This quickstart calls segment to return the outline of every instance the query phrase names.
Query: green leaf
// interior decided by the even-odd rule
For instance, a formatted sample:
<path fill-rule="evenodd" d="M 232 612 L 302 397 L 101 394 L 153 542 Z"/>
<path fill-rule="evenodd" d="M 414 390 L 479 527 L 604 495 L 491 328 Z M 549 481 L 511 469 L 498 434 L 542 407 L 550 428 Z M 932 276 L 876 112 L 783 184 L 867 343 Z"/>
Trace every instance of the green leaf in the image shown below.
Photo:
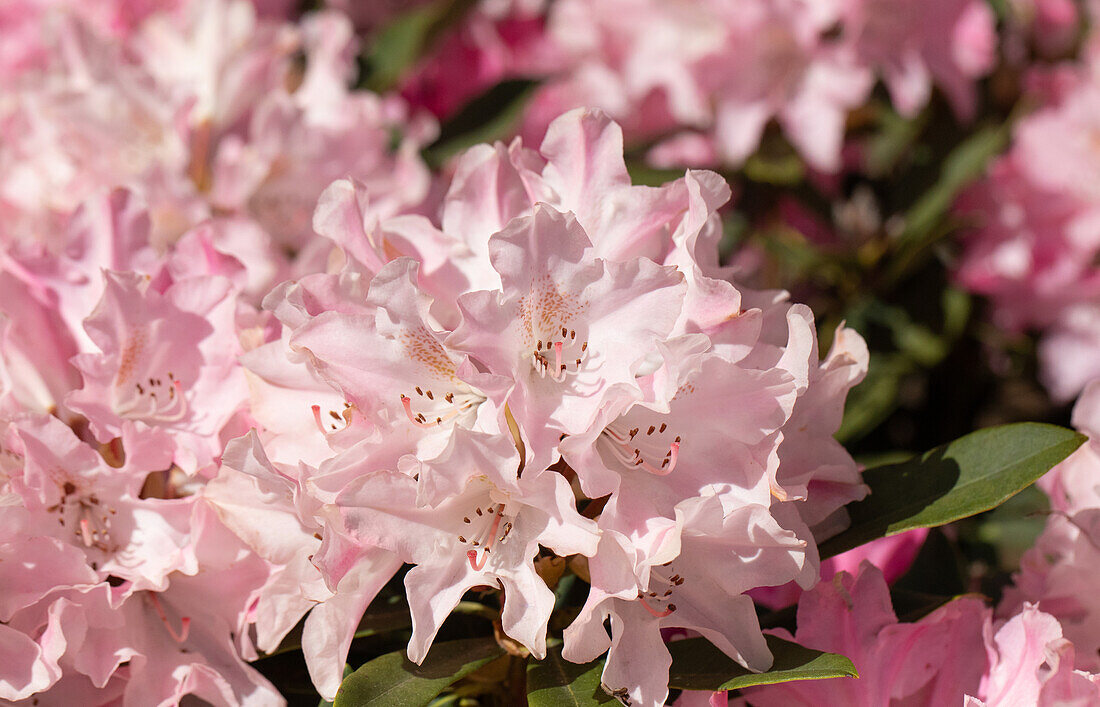
<path fill-rule="evenodd" d="M 474 0 L 436 0 L 399 16 L 376 34 L 366 58 L 370 73 L 365 86 L 378 93 L 392 89 L 400 78 L 419 58 L 425 54 L 441 31 L 458 20 L 475 5 Z"/>
<path fill-rule="evenodd" d="M 450 157 L 479 143 L 486 143 L 505 138 L 511 135 L 523 114 L 526 104 L 533 94 L 538 82 L 530 79 L 510 79 L 499 83 L 473 99 L 443 125 L 438 139 L 424 150 L 424 157 L 430 166 L 437 167 L 446 162 Z"/>
<path fill-rule="evenodd" d="M 774 658 L 772 668 L 762 673 L 753 673 L 735 662 L 703 638 L 695 638 L 673 641 L 667 644 L 673 660 L 670 670 L 669 687 L 678 689 L 719 691 L 792 681 L 846 677 L 858 677 L 857 671 L 849 659 L 843 656 L 814 650 L 771 635 L 765 635 L 766 640 Z"/>
<path fill-rule="evenodd" d="M 346 678 L 354 672 L 349 664 L 345 664 L 342 676 L 342 678 Z M 329 701 L 322 698 L 318 704 L 318 707 L 334 707 L 334 703 Z"/>
<path fill-rule="evenodd" d="M 977 431 L 905 462 L 867 469 L 863 478 L 872 490 L 865 500 L 847 506 L 852 523 L 847 530 L 821 544 L 818 550 L 823 558 L 843 552 L 880 537 L 897 534 L 914 528 L 939 526 L 994 508 L 1026 487 L 1080 446 L 1087 438 L 1071 430 L 1042 423 L 1017 423 Z"/>
<path fill-rule="evenodd" d="M 874 429 L 895 410 L 898 404 L 898 393 L 902 380 L 915 370 L 915 364 L 903 354 L 871 352 L 868 373 L 864 380 L 849 393 L 842 423 L 835 437 L 844 444 L 859 439 Z"/>
<path fill-rule="evenodd" d="M 546 659 L 539 661 L 530 661 L 527 667 L 527 690 L 528 704 L 532 707 L 583 707 L 614 702 L 613 698 L 602 688 L 600 683 L 605 660 L 601 659 L 585 664 L 577 664 L 562 659 L 560 645 L 550 646 Z"/>
<path fill-rule="evenodd" d="M 933 244 L 952 230 L 943 226 L 943 222 L 950 208 L 963 188 L 983 174 L 989 161 L 1003 150 L 1008 143 L 1011 128 L 1008 122 L 985 127 L 973 133 L 946 157 L 939 180 L 910 207 L 904 218 L 905 227 L 896 242 L 896 255 L 890 264 L 885 278 L 890 282 L 895 282 L 909 272 L 922 254 Z"/>
<path fill-rule="evenodd" d="M 403 650 L 386 654 L 366 663 L 343 681 L 334 700 L 335 707 L 419 707 L 428 703 L 445 688 L 503 654 L 502 650 L 493 638 L 477 638 L 435 644 L 421 666 L 410 663 Z"/>

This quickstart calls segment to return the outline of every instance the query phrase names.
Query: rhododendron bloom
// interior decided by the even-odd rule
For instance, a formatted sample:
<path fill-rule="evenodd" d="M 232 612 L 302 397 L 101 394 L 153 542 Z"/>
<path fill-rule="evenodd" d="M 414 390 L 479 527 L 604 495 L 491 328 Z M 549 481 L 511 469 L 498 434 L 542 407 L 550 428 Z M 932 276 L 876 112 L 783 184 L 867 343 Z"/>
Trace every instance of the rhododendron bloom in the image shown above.
<path fill-rule="evenodd" d="M 421 663 L 440 625 L 466 591 L 475 586 L 501 584 L 507 593 L 502 615 L 503 630 L 540 657 L 545 655 L 546 622 L 553 607 L 553 595 L 536 573 L 532 562 L 542 544 L 561 555 L 594 553 L 598 536 L 594 522 L 577 514 L 566 480 L 558 474 L 529 472 L 516 479 L 519 460 L 509 439 L 483 437 L 475 433 L 455 432 L 447 449 L 434 461 L 423 463 L 419 473 L 446 476 L 456 490 L 428 505 L 418 505 L 417 480 L 399 471 L 384 469 L 370 471 L 348 485 L 335 500 L 339 526 L 359 543 L 388 549 L 417 566 L 406 576 L 406 589 L 413 617 L 413 634 L 409 646 L 409 658 Z"/>
<path fill-rule="evenodd" d="M 105 294 L 94 314 L 86 321 L 87 332 L 103 353 L 79 355 L 74 362 L 84 375 L 85 386 L 68 397 L 68 406 L 86 415 L 97 436 L 104 442 L 121 435 L 127 427 L 134 424 L 172 430 L 176 462 L 187 472 L 207 463 L 218 451 L 218 433 L 245 398 L 244 379 L 235 364 L 237 345 L 228 332 L 232 331 L 234 302 L 229 281 L 219 278 L 196 278 L 173 283 L 162 296 L 145 277 L 107 272 Z"/>
<path fill-rule="evenodd" d="M 591 243 L 575 219 L 548 206 L 538 206 L 532 216 L 519 218 L 490 240 L 489 257 L 502 282 L 502 292 L 481 291 L 465 294 L 458 299 L 464 320 L 448 341 L 483 362 L 492 373 L 508 376 L 517 384 L 509 396 L 509 407 L 535 451 L 551 448 L 559 435 L 584 432 L 590 428 L 600 407 L 620 397 L 641 399 L 636 375 L 657 342 L 670 334 L 683 301 L 683 277 L 671 268 L 663 268 L 646 259 L 618 263 L 584 256 Z"/>
<path fill-rule="evenodd" d="M 994 633 L 989 622 L 985 628 L 985 643 L 990 666 L 978 692 L 982 699 L 967 696 L 965 704 L 969 707 L 987 707 L 1017 705 L 1035 705 L 1039 707 L 1095 704 L 1100 698 L 1100 677 L 1074 669 L 1074 645 L 1062 637 L 1061 627 L 1055 618 L 1040 611 L 1032 605 L 1025 605 L 1019 614 L 1009 620 Z"/>
<path fill-rule="evenodd" d="M 849 656 L 855 666 L 860 678 L 838 678 L 826 681 L 796 681 L 746 690 L 747 699 L 753 706 L 839 704 L 869 707 L 897 702 L 916 705 L 956 704 L 976 689 L 986 667 L 982 647 L 982 627 L 989 619 L 989 611 L 977 598 L 959 598 L 914 623 L 898 623 L 891 606 L 890 596 L 880 570 L 865 562 L 855 577 L 844 571 L 802 595 L 798 609 L 798 629 L 794 637 L 800 644 Z M 790 637 L 785 631 L 776 631 L 779 636 Z"/>

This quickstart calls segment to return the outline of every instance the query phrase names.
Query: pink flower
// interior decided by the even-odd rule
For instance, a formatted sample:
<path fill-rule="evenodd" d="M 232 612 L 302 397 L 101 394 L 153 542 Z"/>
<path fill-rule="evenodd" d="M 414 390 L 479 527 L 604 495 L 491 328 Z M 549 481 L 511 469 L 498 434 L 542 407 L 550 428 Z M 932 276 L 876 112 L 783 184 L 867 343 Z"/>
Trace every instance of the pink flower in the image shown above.
<path fill-rule="evenodd" d="M 1100 699 L 1100 677 L 1074 670 L 1074 645 L 1062 637 L 1061 627 L 1055 618 L 1042 612 L 1033 605 L 1025 604 L 1020 612 L 1000 627 L 994 636 L 991 623 L 987 622 L 984 631 L 989 667 L 978 692 L 982 699 L 967 696 L 966 707 L 1003 707 L 1033 705 L 1041 707 L 1096 704 Z"/>
<path fill-rule="evenodd" d="M 561 555 L 594 553 L 598 537 L 594 522 L 578 515 L 567 481 L 557 473 L 532 471 L 517 479 L 518 460 L 511 439 L 456 431 L 448 446 L 436 460 L 420 463 L 419 475 L 442 476 L 453 490 L 419 503 L 416 479 L 405 473 L 389 469 L 365 470 L 334 499 L 335 526 L 360 545 L 381 547 L 416 565 L 406 577 L 406 591 L 413 617 L 413 633 L 409 646 L 410 661 L 422 662 L 441 623 L 471 586 L 501 584 L 506 591 L 502 617 L 503 631 L 526 646 L 538 659 L 545 656 L 546 625 L 554 603 L 553 594 L 535 571 L 533 561 L 541 544 Z"/>
<path fill-rule="evenodd" d="M 332 699 L 339 687 L 352 638 L 364 610 L 402 564 L 395 555 L 377 548 L 369 549 L 353 562 L 331 589 L 326 586 L 320 570 L 310 561 L 321 551 L 319 504 L 305 489 L 306 481 L 317 472 L 303 463 L 294 468 L 275 465 L 268 460 L 255 433 L 228 443 L 219 475 L 204 488 L 204 498 L 214 507 L 220 519 L 272 567 L 272 577 L 261 591 L 254 611 L 258 649 L 271 653 L 306 612 L 302 643 L 307 666 L 317 689 L 327 699 Z"/>
<path fill-rule="evenodd" d="M 720 4 L 701 1 L 671 10 L 646 0 L 627 0 L 596 5 L 565 2 L 552 6 L 550 24 L 552 37 L 569 52 L 570 69 L 546 89 L 541 100 L 555 106 L 557 112 L 576 105 L 597 105 L 628 124 L 631 135 L 660 135 L 678 127 L 704 131 L 723 160 L 738 165 L 756 149 L 766 123 L 774 117 L 809 163 L 822 170 L 837 170 L 846 113 L 864 100 L 871 86 L 870 74 L 855 63 L 853 54 L 844 46 L 827 41 L 823 35 L 839 19 L 828 7 L 792 1 L 776 3 L 750 1 L 731 11 Z M 539 105 L 534 115 L 556 112 Z M 538 133 L 538 124 L 527 126 L 527 134 Z"/>
<path fill-rule="evenodd" d="M 912 564 L 921 548 L 928 533 L 928 529 L 919 528 L 893 536 L 876 539 L 859 547 L 821 561 L 820 576 L 823 581 L 830 580 L 841 571 L 856 575 L 865 560 L 882 571 L 885 580 L 889 585 L 906 573 Z M 773 609 L 778 609 L 795 604 L 803 592 L 797 584 L 790 583 L 779 587 L 762 587 L 750 593 L 756 602 Z"/>
<path fill-rule="evenodd" d="M 865 562 L 855 577 L 844 571 L 802 595 L 798 608 L 798 628 L 793 638 L 780 630 L 775 632 L 807 647 L 839 653 L 851 659 L 860 677 L 812 681 L 796 681 L 744 690 L 747 701 L 755 707 L 831 704 L 876 707 L 897 701 L 915 705 L 959 704 L 965 694 L 973 694 L 987 666 L 982 651 L 982 625 L 988 625 L 989 612 L 978 599 L 959 598 L 914 623 L 898 623 L 893 611 L 887 587 L 880 570 Z"/>
<path fill-rule="evenodd" d="M 219 433 L 246 398 L 245 382 L 235 359 L 239 349 L 234 339 L 234 292 L 225 278 L 192 277 L 172 284 L 162 295 L 150 286 L 149 280 L 133 273 L 104 272 L 107 282 L 103 297 L 85 328 L 102 353 L 81 354 L 73 360 L 84 376 L 84 387 L 68 396 L 68 406 L 85 415 L 98 438 L 106 442 L 132 427 L 138 430 L 157 428 L 170 432 L 176 463 L 189 473 L 206 464 L 220 451 Z"/>
<path fill-rule="evenodd" d="M 503 290 L 470 292 L 458 298 L 463 320 L 447 342 L 481 361 L 491 373 L 511 378 L 516 383 L 507 403 L 539 460 L 541 450 L 550 449 L 562 434 L 581 434 L 591 428 L 601 407 L 620 399 L 640 399 L 644 396 L 635 378 L 655 344 L 668 336 L 679 315 L 685 289 L 682 276 L 673 268 L 659 266 L 644 258 L 619 263 L 585 256 L 591 242 L 576 220 L 547 206 L 538 205 L 532 216 L 518 218 L 489 240 L 489 258 L 501 279 Z"/>
<path fill-rule="evenodd" d="M 742 592 L 757 586 L 780 583 L 796 577 L 808 586 L 813 580 L 813 568 L 806 563 L 806 544 L 778 525 L 766 506 L 747 504 L 725 513 L 717 496 L 701 496 L 678 504 L 675 522 L 665 523 L 662 546 L 637 567 L 632 539 L 614 531 L 604 530 L 598 551 L 589 564 L 593 585 L 586 603 L 577 619 L 566 629 L 563 656 L 575 662 L 586 662 L 609 650 L 601 681 L 611 689 L 624 689 L 633 701 L 643 705 L 662 705 L 668 693 L 668 671 L 671 661 L 661 629 L 680 628 L 696 631 L 742 665 L 757 671 L 769 668 L 772 658 L 762 636 L 751 599 Z M 610 619 L 611 637 L 603 626 Z"/>
<path fill-rule="evenodd" d="M 996 58 L 996 33 L 994 12 L 986 3 L 969 0 L 935 0 L 931 2 L 915 2 L 911 0 L 847 0 L 843 5 L 844 32 L 854 44 L 861 62 L 880 71 L 898 111 L 904 115 L 913 116 L 929 101 L 933 80 L 945 92 L 957 114 L 964 119 L 972 118 L 976 107 L 975 81 L 991 70 Z"/>

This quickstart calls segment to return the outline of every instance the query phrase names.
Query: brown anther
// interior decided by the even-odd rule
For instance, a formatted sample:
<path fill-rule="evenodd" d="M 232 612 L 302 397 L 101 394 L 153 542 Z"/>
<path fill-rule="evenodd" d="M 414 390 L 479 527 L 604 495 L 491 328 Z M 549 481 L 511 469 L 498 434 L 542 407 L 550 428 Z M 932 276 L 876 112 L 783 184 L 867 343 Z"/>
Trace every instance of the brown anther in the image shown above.
<path fill-rule="evenodd" d="M 657 427 L 651 425 L 648 429 L 647 431 L 647 435 L 652 435 Z"/>
<path fill-rule="evenodd" d="M 63 486 L 63 494 L 67 496 L 68 495 L 72 494 L 77 490 L 74 484 L 70 482 L 66 482 Z"/>
<path fill-rule="evenodd" d="M 576 333 L 574 330 L 570 330 L 570 339 L 573 340 L 576 338 Z"/>
<path fill-rule="evenodd" d="M 446 402 L 451 403 L 453 403 L 454 397 L 453 393 L 448 393 L 445 397 Z"/>
<path fill-rule="evenodd" d="M 662 423 L 659 429 L 659 433 L 663 433 L 666 429 L 667 427 L 667 423 Z"/>
<path fill-rule="evenodd" d="M 336 420 L 342 420 L 341 416 L 336 412 L 331 410 L 330 409 L 329 413 L 332 418 Z"/>
<path fill-rule="evenodd" d="M 429 400 L 434 400 L 434 397 L 432 392 L 430 389 L 426 391 L 426 396 L 427 396 Z"/>
<path fill-rule="evenodd" d="M 423 393 L 422 389 L 418 386 L 416 387 L 415 388 L 415 392 L 419 395 L 423 395 Z"/>
<path fill-rule="evenodd" d="M 587 346 L 587 342 L 583 342 L 582 344 L 581 351 L 583 352 L 586 350 Z"/>
<path fill-rule="evenodd" d="M 681 442 L 681 437 L 679 436 L 677 436 L 674 441 L 674 442 L 679 443 Z"/>
<path fill-rule="evenodd" d="M 677 608 L 675 604 L 670 603 L 667 607 L 669 611 L 673 612 L 677 610 Z"/>
<path fill-rule="evenodd" d="M 482 508 L 478 507 L 475 510 L 477 515 L 480 516 L 484 515 L 483 514 Z"/>
<path fill-rule="evenodd" d="M 563 338 L 567 336 L 568 334 L 568 330 L 564 327 L 562 327 L 561 332 L 562 332 L 562 336 Z"/>
<path fill-rule="evenodd" d="M 468 524 L 471 522 L 469 518 L 464 516 L 463 521 Z"/>
<path fill-rule="evenodd" d="M 466 541 L 466 539 L 462 536 L 460 535 L 459 534 L 458 539 L 461 543 L 465 543 Z"/>

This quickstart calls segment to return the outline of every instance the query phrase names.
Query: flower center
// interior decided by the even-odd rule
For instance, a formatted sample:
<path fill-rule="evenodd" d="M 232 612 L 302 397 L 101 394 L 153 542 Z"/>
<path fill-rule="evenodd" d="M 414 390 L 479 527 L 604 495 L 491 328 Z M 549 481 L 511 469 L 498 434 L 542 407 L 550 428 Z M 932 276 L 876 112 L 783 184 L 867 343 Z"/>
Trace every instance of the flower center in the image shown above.
<path fill-rule="evenodd" d="M 88 548 L 94 547 L 104 552 L 112 551 L 108 545 L 111 521 L 110 517 L 117 514 L 116 509 L 101 502 L 95 493 L 84 495 L 72 481 L 66 481 L 61 487 L 61 497 L 59 502 L 47 508 L 47 512 L 56 514 L 60 527 L 71 529 L 74 536 L 80 538 L 84 546 Z"/>
<path fill-rule="evenodd" d="M 562 326 L 559 337 L 555 336 L 537 340 L 535 349 L 532 353 L 532 364 L 536 372 L 542 377 L 549 377 L 554 380 L 561 381 L 569 374 L 578 372 L 587 356 L 588 341 L 578 339 L 575 331 Z"/>
<path fill-rule="evenodd" d="M 450 390 L 433 389 L 416 386 L 412 392 L 416 396 L 414 408 L 414 399 L 409 395 L 402 394 L 400 398 L 407 417 L 414 425 L 424 428 L 435 427 L 454 420 L 471 412 L 476 412 L 477 408 L 486 400 L 485 396 L 462 384 Z"/>
<path fill-rule="evenodd" d="M 342 411 L 339 412 L 335 409 L 330 409 L 326 411 L 327 415 L 322 414 L 321 406 L 317 404 L 312 405 L 311 409 L 315 423 L 320 432 L 326 436 L 345 428 L 351 424 L 351 418 L 355 409 L 350 403 L 345 402 Z"/>
<path fill-rule="evenodd" d="M 670 563 L 663 570 L 653 569 L 650 575 L 650 584 L 651 590 L 645 593 L 639 592 L 639 599 L 646 610 L 656 618 L 663 618 L 675 612 L 677 608 L 675 604 L 670 601 L 674 594 L 674 590 L 683 584 L 686 579 L 679 573 L 674 571 Z"/>
<path fill-rule="evenodd" d="M 620 420 L 604 428 L 600 436 L 609 443 L 607 447 L 615 458 L 629 468 L 640 468 L 654 475 L 663 476 L 670 474 L 675 469 L 681 444 L 681 437 L 674 434 L 665 422 L 650 425 L 644 428 L 637 426 L 626 429 L 624 422 Z"/>
<path fill-rule="evenodd" d="M 123 385 L 121 372 L 115 388 L 115 412 L 121 417 L 171 423 L 180 421 L 188 415 L 189 407 L 183 393 L 182 383 L 174 377 L 173 371 L 167 371 L 166 375 L 152 374 L 143 380 L 137 380 L 131 385 Z"/>
<path fill-rule="evenodd" d="M 511 520 L 504 520 L 505 512 L 505 504 L 501 503 L 495 506 L 491 504 L 484 509 L 479 506 L 475 508 L 474 514 L 462 517 L 464 525 L 470 528 L 472 533 L 469 537 L 463 534 L 456 536 L 459 542 L 472 548 L 465 553 L 472 568 L 476 571 L 482 570 L 487 562 L 489 554 L 497 542 L 504 542 L 514 526 Z"/>

